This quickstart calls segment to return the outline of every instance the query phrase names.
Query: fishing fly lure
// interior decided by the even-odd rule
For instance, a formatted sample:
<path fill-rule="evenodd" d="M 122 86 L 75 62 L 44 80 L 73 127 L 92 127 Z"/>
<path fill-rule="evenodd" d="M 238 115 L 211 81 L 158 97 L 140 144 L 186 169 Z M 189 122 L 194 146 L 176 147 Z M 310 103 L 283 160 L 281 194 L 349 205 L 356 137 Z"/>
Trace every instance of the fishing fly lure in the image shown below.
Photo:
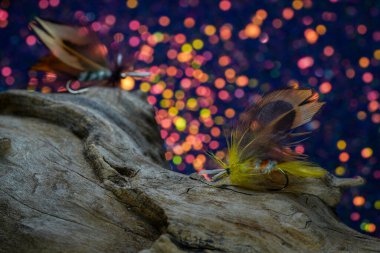
<path fill-rule="evenodd" d="M 306 178 L 319 178 L 325 175 L 327 171 L 317 165 L 307 161 L 305 155 L 294 152 L 291 148 L 295 144 L 299 143 L 301 138 L 309 134 L 311 132 L 295 132 L 294 129 L 311 121 L 313 117 L 320 109 L 324 103 L 318 101 L 319 95 L 310 89 L 283 89 L 271 92 L 266 95 L 257 103 L 249 107 L 241 116 L 234 127 L 229 131 L 227 139 L 227 157 L 224 161 L 213 154 L 209 154 L 213 159 L 221 168 L 212 170 L 204 170 L 199 174 L 206 174 L 211 176 L 211 180 L 214 181 L 229 179 L 229 184 L 250 189 L 266 189 L 281 190 L 287 187 L 289 182 L 289 174 L 297 177 Z"/>
<path fill-rule="evenodd" d="M 48 48 L 51 52 L 46 56 L 41 58 L 35 65 L 31 67 L 32 70 L 55 73 L 61 77 L 66 81 L 66 88 L 71 93 L 80 93 L 86 91 L 87 88 L 76 90 L 71 88 L 73 81 L 78 81 L 85 86 L 92 86 L 96 80 L 96 85 L 101 86 L 106 86 L 110 85 L 115 86 L 119 84 L 120 80 L 129 76 L 134 77 L 146 77 L 151 74 L 148 72 L 129 72 L 124 65 L 122 54 L 117 55 L 115 64 L 110 64 L 107 59 L 108 51 L 104 44 L 101 43 L 95 33 L 86 27 L 75 27 L 59 24 L 37 18 L 29 24 L 31 28 Z"/>

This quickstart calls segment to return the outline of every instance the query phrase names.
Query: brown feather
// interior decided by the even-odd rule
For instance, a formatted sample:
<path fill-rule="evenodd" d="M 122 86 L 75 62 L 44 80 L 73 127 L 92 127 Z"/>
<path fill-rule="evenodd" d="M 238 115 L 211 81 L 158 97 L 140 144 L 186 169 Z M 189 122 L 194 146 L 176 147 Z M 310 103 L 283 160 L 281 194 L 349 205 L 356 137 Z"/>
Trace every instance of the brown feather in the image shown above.
<path fill-rule="evenodd" d="M 315 92 L 310 89 L 285 89 L 271 92 L 263 97 L 258 103 L 249 107 L 238 122 L 236 129 L 235 138 L 240 139 L 241 151 L 241 157 L 243 160 L 251 157 L 255 157 L 259 159 L 270 159 L 278 161 L 286 161 L 298 159 L 303 159 L 307 156 L 296 153 L 289 148 L 292 138 L 304 135 L 306 133 L 291 133 L 292 130 L 309 122 L 312 118 L 320 109 L 323 103 L 317 101 L 318 97 Z"/>
<path fill-rule="evenodd" d="M 308 89 L 282 89 L 280 90 L 274 91 L 265 95 L 259 103 L 258 106 L 262 106 L 270 102 L 279 101 L 283 101 L 289 103 L 293 105 L 298 105 L 300 104 L 307 99 L 312 95 L 312 90 Z"/>
<path fill-rule="evenodd" d="M 86 32 L 81 32 L 80 28 L 76 27 L 59 24 L 55 23 L 36 17 L 35 19 L 41 26 L 51 37 L 62 40 L 63 41 L 68 41 L 74 44 L 78 45 L 82 45 L 82 46 L 90 44 L 97 40 L 97 38 L 95 34 L 89 32 L 85 33 Z"/>
<path fill-rule="evenodd" d="M 41 40 L 49 49 L 53 55 L 67 65 L 81 71 L 84 71 L 85 69 L 81 64 L 78 59 L 78 58 L 67 52 L 63 46 L 62 47 L 62 42 L 56 41 L 53 37 L 49 36 L 46 32 L 36 26 L 32 24 L 31 23 L 31 27 Z"/>
<path fill-rule="evenodd" d="M 104 44 L 100 43 L 99 39 L 95 33 L 89 29 L 84 27 L 76 27 L 58 24 L 37 18 L 36 19 L 39 24 L 53 37 L 61 41 L 76 51 L 80 52 L 84 56 L 95 63 L 98 64 L 104 68 L 108 68 L 107 53 L 107 49 Z"/>
<path fill-rule="evenodd" d="M 310 122 L 313 117 L 320 109 L 325 103 L 319 102 L 312 102 L 299 106 L 296 110 L 296 115 L 291 128 L 293 129 Z"/>
<path fill-rule="evenodd" d="M 82 71 L 94 71 L 108 68 L 108 64 L 106 58 L 107 51 L 104 45 L 98 42 L 98 40 L 94 34 L 90 32 L 82 35 L 79 28 L 56 24 L 51 22 L 36 18 L 36 20 L 44 30 L 36 26 L 36 23 L 29 24 L 41 40 L 50 50 L 54 56 L 67 65 Z"/>
<path fill-rule="evenodd" d="M 38 60 L 38 62 L 31 67 L 31 70 L 46 72 L 60 73 L 61 74 L 71 77 L 75 77 L 79 75 L 80 71 L 67 65 L 62 62 L 52 54 L 43 57 Z"/>

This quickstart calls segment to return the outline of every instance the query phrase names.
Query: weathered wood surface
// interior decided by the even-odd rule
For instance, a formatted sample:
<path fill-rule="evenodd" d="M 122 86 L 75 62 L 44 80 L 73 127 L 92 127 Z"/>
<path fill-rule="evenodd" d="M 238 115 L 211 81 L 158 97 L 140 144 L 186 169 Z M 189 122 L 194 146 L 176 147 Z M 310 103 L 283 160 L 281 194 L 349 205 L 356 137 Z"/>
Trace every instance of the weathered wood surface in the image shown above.
<path fill-rule="evenodd" d="M 162 156 L 162 142 L 155 122 L 153 109 L 137 95 L 124 93 L 120 97 L 117 89 L 94 88 L 82 95 L 30 93 L 26 91 L 11 91 L 0 94 L 0 252 L 142 252 L 146 253 L 173 252 L 380 252 L 380 241 L 352 230 L 338 220 L 330 207 L 337 204 L 340 198 L 340 188 L 361 184 L 361 179 L 337 179 L 331 176 L 322 180 L 309 180 L 306 184 L 291 177 L 291 186 L 285 190 L 298 193 L 278 192 L 249 192 L 237 189 L 221 189 L 208 186 L 196 176 L 191 177 L 170 171 Z"/>

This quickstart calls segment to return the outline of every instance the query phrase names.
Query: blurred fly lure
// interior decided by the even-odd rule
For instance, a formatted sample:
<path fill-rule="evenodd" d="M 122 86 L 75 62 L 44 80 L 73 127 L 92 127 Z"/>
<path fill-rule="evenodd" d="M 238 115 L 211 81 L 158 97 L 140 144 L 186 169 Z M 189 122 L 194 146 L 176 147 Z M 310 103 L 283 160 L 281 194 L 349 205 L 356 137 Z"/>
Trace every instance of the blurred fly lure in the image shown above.
<path fill-rule="evenodd" d="M 88 28 L 84 27 L 76 27 L 59 24 L 37 18 L 29 24 L 31 28 L 50 51 L 50 54 L 40 59 L 36 64 L 31 67 L 32 70 L 55 73 L 66 80 L 66 87 L 69 92 L 74 94 L 85 92 L 87 88 L 76 90 L 72 89 L 72 82 L 78 81 L 86 86 L 91 86 L 95 81 L 97 86 L 117 86 L 121 79 L 128 77 L 146 77 L 151 74 L 148 72 L 130 72 L 125 70 L 122 54 L 117 55 L 115 64 L 111 64 L 107 59 L 108 51 L 104 44 L 101 43 L 95 33 Z"/>
<path fill-rule="evenodd" d="M 221 168 L 212 170 L 203 170 L 199 174 L 209 175 L 212 182 L 227 182 L 231 185 L 249 189 L 281 190 L 287 187 L 289 183 L 289 175 L 304 178 L 321 178 L 328 172 L 317 165 L 307 161 L 305 155 L 294 152 L 291 147 L 299 143 L 309 132 L 294 132 L 296 128 L 309 122 L 320 109 L 324 103 L 318 101 L 319 95 L 310 89 L 281 89 L 267 94 L 257 103 L 247 108 L 235 125 L 227 134 L 227 157 L 224 161 L 213 154 L 209 154 Z"/>

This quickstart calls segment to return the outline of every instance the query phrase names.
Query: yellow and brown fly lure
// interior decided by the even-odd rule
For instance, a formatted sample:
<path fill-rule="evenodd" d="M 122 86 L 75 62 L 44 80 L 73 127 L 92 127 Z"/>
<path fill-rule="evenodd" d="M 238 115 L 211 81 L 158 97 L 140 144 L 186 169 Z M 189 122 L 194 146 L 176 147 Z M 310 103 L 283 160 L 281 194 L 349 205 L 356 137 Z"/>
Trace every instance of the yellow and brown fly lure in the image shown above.
<path fill-rule="evenodd" d="M 84 27 L 76 27 L 59 24 L 37 18 L 29 24 L 31 28 L 48 48 L 51 52 L 46 56 L 41 58 L 35 65 L 31 67 L 32 70 L 55 73 L 66 80 L 66 88 L 71 93 L 81 93 L 88 89 L 73 90 L 71 86 L 73 81 L 79 81 L 84 86 L 91 86 L 95 81 L 97 86 L 115 86 L 119 84 L 120 80 L 129 76 L 134 77 L 146 77 L 151 74 L 148 72 L 129 72 L 124 65 L 122 54 L 117 55 L 115 64 L 111 65 L 107 59 L 108 51 L 104 44 L 101 43 L 95 33 L 88 28 Z"/>
<path fill-rule="evenodd" d="M 309 134 L 309 132 L 294 132 L 296 128 L 309 122 L 320 109 L 324 103 L 318 101 L 319 95 L 310 89 L 284 89 L 271 92 L 266 95 L 257 103 L 249 107 L 241 116 L 234 127 L 229 131 L 227 139 L 227 155 L 225 161 L 212 154 L 209 154 L 213 159 L 221 168 L 212 170 L 203 170 L 200 174 L 211 175 L 211 180 L 215 182 L 219 180 L 223 182 L 229 181 L 228 184 L 250 189 L 264 189 L 281 190 L 288 186 L 289 182 L 289 174 L 297 177 L 306 178 L 319 178 L 324 176 L 327 172 L 326 170 L 313 163 L 306 161 L 306 156 L 295 152 L 290 148 L 295 144 L 300 142 L 300 138 Z"/>

